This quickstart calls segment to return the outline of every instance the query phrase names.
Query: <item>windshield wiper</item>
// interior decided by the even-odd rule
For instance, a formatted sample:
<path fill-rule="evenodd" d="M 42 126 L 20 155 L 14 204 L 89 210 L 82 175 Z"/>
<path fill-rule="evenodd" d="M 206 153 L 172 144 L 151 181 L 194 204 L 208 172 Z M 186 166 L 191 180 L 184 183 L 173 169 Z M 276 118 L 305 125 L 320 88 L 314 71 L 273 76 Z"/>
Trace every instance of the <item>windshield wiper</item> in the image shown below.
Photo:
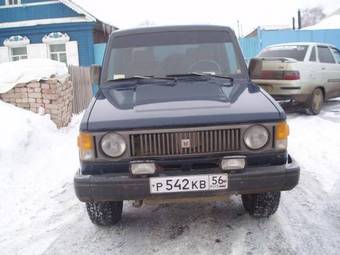
<path fill-rule="evenodd" d="M 218 75 L 210 73 L 204 73 L 190 72 L 192 73 L 188 73 L 172 74 L 165 76 L 168 77 L 175 77 L 173 78 L 182 77 L 211 77 L 218 78 L 227 79 L 229 80 L 231 84 L 228 85 L 233 85 L 234 78 L 230 77 L 231 76 Z"/>
<path fill-rule="evenodd" d="M 116 79 L 110 79 L 105 82 L 116 82 L 127 81 L 144 80 L 174 80 L 174 78 L 168 77 L 162 77 L 146 76 L 133 76 L 129 77 Z"/>
<path fill-rule="evenodd" d="M 186 73 L 170 74 L 169 74 L 165 76 L 171 78 L 184 77 L 204 77 L 208 75 L 200 73 L 192 72 L 190 73 Z"/>
<path fill-rule="evenodd" d="M 112 87 L 121 89 L 129 89 L 134 88 L 137 86 L 144 85 L 148 85 L 153 84 L 151 85 L 166 86 L 172 86 L 176 83 L 176 79 L 175 78 L 167 77 L 163 77 L 143 76 L 132 76 L 127 78 L 115 79 L 108 80 L 103 84 L 106 84 L 102 87 Z"/>

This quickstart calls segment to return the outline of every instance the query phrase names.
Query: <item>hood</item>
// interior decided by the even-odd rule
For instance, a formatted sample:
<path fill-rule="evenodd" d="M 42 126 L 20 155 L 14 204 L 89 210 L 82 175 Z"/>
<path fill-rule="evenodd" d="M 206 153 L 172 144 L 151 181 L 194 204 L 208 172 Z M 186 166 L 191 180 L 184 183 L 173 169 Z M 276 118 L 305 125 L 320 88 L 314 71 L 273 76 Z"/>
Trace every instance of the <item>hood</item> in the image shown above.
<path fill-rule="evenodd" d="M 267 94 L 260 89 L 257 85 L 252 84 L 247 81 L 234 81 L 233 85 L 228 84 L 223 81 L 211 81 L 189 82 L 179 82 L 174 85 L 164 84 L 151 84 L 135 86 L 134 88 L 114 89 L 103 90 L 103 92 L 93 103 L 91 112 L 85 115 L 89 118 L 82 123 L 81 128 L 90 131 L 121 130 L 135 129 L 181 127 L 182 126 L 200 126 L 243 123 L 276 121 L 285 118 L 283 111 L 279 105 Z"/>

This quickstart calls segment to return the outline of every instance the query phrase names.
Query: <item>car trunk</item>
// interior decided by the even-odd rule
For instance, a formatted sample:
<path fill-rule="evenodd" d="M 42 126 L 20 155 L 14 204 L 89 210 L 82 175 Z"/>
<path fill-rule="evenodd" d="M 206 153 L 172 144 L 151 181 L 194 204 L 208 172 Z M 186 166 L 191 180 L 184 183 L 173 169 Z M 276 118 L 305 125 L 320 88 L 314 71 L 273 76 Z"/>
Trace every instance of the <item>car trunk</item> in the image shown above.
<path fill-rule="evenodd" d="M 299 66 L 299 62 L 290 58 L 274 57 L 272 58 L 255 58 L 250 61 L 249 68 L 249 75 L 253 82 L 263 87 L 266 91 L 270 92 L 276 88 L 283 85 L 287 85 L 289 86 L 295 84 L 296 81 L 300 80 L 300 74 L 298 66 Z"/>

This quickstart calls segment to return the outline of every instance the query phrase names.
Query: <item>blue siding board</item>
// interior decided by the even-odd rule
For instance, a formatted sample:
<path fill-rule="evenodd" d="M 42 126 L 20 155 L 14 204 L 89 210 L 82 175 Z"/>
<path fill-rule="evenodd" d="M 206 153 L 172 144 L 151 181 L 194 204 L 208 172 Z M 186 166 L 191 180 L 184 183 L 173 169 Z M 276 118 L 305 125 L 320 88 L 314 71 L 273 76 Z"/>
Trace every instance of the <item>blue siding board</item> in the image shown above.
<path fill-rule="evenodd" d="M 62 32 L 66 33 L 70 36 L 70 40 L 78 42 L 78 46 L 79 60 L 81 66 L 89 66 L 94 63 L 93 33 L 95 25 L 94 21 L 93 23 L 75 23 L 57 24 L 36 26 L 32 27 L 28 27 L 0 29 L 0 46 L 3 46 L 3 41 L 13 35 L 18 35 L 27 36 L 30 40 L 31 43 L 42 43 L 43 36 L 49 33 L 54 32 Z"/>
<path fill-rule="evenodd" d="M 24 4 L 37 3 L 42 2 L 53 1 L 55 0 L 21 0 L 21 3 Z"/>
<path fill-rule="evenodd" d="M 55 18 L 70 17 L 75 17 L 80 15 L 60 2 L 56 4 L 44 5 L 31 6 L 23 7 L 8 8 L 0 9 L 0 22 L 12 22 L 28 20 L 41 19 Z"/>

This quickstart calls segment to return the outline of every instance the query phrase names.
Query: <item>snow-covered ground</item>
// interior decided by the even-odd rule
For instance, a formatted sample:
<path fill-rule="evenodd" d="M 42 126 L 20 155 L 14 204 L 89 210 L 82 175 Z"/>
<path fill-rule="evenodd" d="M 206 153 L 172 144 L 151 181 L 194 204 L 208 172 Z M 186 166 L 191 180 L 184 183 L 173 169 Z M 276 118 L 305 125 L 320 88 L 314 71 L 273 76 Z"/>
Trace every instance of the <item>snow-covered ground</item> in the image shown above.
<path fill-rule="evenodd" d="M 136 210 L 130 203 L 125 203 L 123 219 L 117 226 L 109 228 L 95 226 L 89 221 L 84 206 L 76 199 L 73 188 L 72 179 L 78 165 L 76 141 L 80 117 L 75 115 L 69 127 L 58 130 L 48 118 L 31 113 L 0 102 L 0 114 L 3 120 L 0 126 L 0 194 L 1 198 L 0 211 L 0 254 L 7 254 L 340 254 L 340 99 L 328 102 L 320 116 L 308 116 L 296 113 L 289 113 L 289 122 L 291 129 L 289 151 L 299 161 L 301 168 L 301 182 L 293 191 L 283 193 L 282 200 L 278 212 L 269 219 L 253 219 L 244 212 L 239 197 L 231 197 L 227 203 L 223 202 L 178 204 L 146 206 Z"/>

